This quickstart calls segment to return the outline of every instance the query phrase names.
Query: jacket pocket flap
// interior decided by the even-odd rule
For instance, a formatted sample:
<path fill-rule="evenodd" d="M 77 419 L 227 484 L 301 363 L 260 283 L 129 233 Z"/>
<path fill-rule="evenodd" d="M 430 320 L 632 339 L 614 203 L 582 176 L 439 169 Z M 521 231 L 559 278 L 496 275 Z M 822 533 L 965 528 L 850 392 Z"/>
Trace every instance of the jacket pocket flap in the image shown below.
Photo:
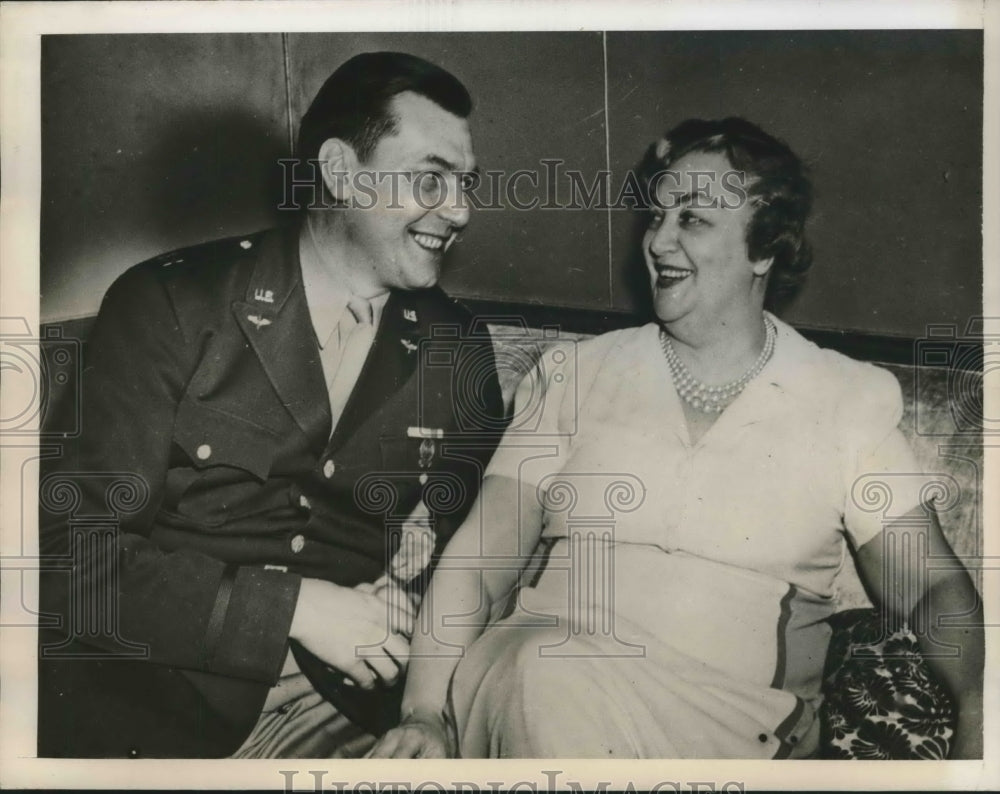
<path fill-rule="evenodd" d="M 269 474 L 276 443 L 275 435 L 267 429 L 234 415 L 185 399 L 180 404 L 175 422 L 173 440 L 186 454 L 195 468 L 202 469 L 220 466 L 235 467 L 250 473 L 263 482 Z"/>

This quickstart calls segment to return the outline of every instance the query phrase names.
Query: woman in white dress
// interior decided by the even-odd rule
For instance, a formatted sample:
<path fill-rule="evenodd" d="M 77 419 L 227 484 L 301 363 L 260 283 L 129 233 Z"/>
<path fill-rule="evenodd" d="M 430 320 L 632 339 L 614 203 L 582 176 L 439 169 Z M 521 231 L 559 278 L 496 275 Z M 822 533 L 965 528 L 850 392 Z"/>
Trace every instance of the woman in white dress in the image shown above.
<path fill-rule="evenodd" d="M 812 261 L 802 233 L 810 207 L 810 186 L 800 161 L 785 145 L 743 119 L 683 122 L 658 143 L 649 180 L 652 216 L 643 244 L 657 322 L 550 350 L 517 391 L 518 410 L 541 400 L 540 422 L 528 433 L 522 423 L 508 432 L 486 473 L 478 505 L 448 545 L 425 598 L 413 643 L 401 725 L 384 736 L 372 753 L 375 757 L 807 757 L 817 750 L 821 677 L 835 604 L 833 579 L 855 548 L 860 574 L 890 613 L 926 625 L 928 615 L 973 613 L 964 627 L 935 629 L 934 640 L 961 647 L 958 656 L 929 655 L 929 662 L 956 698 L 959 712 L 952 757 L 980 757 L 982 637 L 978 598 L 962 566 L 930 578 L 914 548 L 954 562 L 910 448 L 897 427 L 902 409 L 899 385 L 886 371 L 816 347 L 763 308 L 796 288 Z"/>

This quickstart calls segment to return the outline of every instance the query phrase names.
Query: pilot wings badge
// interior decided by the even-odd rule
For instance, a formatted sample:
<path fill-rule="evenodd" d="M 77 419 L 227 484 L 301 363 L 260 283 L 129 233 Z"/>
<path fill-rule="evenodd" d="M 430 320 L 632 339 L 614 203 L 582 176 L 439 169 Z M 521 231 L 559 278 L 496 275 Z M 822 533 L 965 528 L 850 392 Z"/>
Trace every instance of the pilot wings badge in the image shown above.
<path fill-rule="evenodd" d="M 271 325 L 273 321 L 255 314 L 251 314 L 247 315 L 247 319 L 259 330 L 263 327 Z"/>

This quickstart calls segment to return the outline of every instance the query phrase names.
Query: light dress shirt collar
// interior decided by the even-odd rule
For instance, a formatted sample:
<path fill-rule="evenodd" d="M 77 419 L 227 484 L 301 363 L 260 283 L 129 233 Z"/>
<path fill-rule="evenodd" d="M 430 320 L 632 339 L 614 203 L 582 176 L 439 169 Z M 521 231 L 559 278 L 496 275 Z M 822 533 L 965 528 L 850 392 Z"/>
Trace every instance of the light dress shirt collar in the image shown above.
<path fill-rule="evenodd" d="M 304 290 L 311 320 L 320 348 L 325 348 L 338 325 L 352 295 L 349 285 L 349 278 L 343 263 L 328 255 L 322 258 L 317 248 L 317 242 L 310 226 L 306 221 L 306 234 L 300 236 L 299 249 Z M 381 314 L 390 293 L 387 291 L 369 299 L 373 312 L 373 327 L 378 327 Z"/>

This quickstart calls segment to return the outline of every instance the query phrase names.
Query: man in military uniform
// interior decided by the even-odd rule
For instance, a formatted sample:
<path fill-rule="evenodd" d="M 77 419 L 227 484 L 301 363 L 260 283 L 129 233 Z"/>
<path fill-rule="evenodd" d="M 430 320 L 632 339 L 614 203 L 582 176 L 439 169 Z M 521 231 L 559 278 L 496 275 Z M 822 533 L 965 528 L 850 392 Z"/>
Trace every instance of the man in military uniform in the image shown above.
<path fill-rule="evenodd" d="M 504 420 L 489 334 L 474 332 L 469 314 L 436 288 L 445 252 L 468 220 L 461 181 L 475 166 L 468 123 L 472 100 L 456 77 L 421 59 L 397 53 L 370 53 L 349 60 L 326 81 L 302 121 L 298 151 L 301 165 L 318 160 L 322 182 L 311 206 L 282 228 L 174 252 L 131 268 L 108 290 L 89 340 L 80 392 L 83 431 L 43 473 L 41 484 L 41 551 L 50 569 L 43 577 L 40 657 L 39 754 L 45 756 L 323 756 L 362 754 L 385 711 L 376 695 L 401 679 L 418 595 L 430 561 L 467 511 Z"/>

